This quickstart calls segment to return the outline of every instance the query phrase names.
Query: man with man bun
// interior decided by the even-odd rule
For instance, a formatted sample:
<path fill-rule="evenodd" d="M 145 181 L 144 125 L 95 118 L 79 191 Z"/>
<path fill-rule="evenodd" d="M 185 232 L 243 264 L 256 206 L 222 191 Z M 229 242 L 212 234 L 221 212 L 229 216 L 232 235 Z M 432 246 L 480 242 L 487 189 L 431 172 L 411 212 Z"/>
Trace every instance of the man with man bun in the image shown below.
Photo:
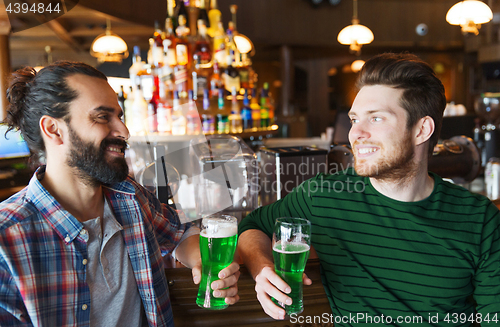
<path fill-rule="evenodd" d="M 63 61 L 47 66 L 37 73 L 30 66 L 13 73 L 7 95 L 9 103 L 6 122 L 10 129 L 19 129 L 35 158 L 41 157 L 44 162 L 37 170 L 26 188 L 0 204 L 0 326 L 174 326 L 162 255 L 172 253 L 180 261 L 191 268 L 194 282 L 199 283 L 201 276 L 201 261 L 199 251 L 199 230 L 190 224 L 182 224 L 176 211 L 164 204 L 130 177 L 124 156 L 129 133 L 121 118 L 123 114 L 113 90 L 102 73 L 87 64 Z M 233 263 L 219 274 L 220 279 L 212 284 L 215 296 L 225 298 L 226 303 L 233 304 L 239 299 L 236 285 L 239 275 L 238 263 Z"/>

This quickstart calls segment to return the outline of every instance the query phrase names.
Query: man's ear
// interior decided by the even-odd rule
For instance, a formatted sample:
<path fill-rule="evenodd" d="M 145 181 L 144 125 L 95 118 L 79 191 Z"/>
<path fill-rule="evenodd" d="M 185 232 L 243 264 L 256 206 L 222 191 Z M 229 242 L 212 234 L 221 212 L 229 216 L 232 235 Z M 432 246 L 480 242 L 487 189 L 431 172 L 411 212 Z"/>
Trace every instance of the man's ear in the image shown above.
<path fill-rule="evenodd" d="M 418 145 L 422 144 L 428 140 L 432 135 L 435 129 L 435 124 L 433 119 L 429 116 L 425 116 L 418 121 L 415 127 L 415 144 Z"/>
<path fill-rule="evenodd" d="M 64 143 L 63 139 L 64 133 L 62 126 L 63 124 L 61 120 L 45 115 L 41 117 L 39 125 L 43 139 L 44 138 L 45 142 L 49 142 L 55 145 L 60 145 Z"/>

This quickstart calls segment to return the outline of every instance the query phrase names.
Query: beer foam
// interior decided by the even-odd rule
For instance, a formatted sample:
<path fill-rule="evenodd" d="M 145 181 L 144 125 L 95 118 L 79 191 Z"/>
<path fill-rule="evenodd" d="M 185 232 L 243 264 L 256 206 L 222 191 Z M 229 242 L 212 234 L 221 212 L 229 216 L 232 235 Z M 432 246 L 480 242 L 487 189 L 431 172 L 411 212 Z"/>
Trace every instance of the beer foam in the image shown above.
<path fill-rule="evenodd" d="M 273 247 L 273 251 L 275 251 L 281 253 L 302 253 L 310 250 L 310 246 L 307 244 L 298 242 L 282 243 L 287 247 L 291 247 L 295 250 L 291 251 L 283 250 L 281 246 L 281 242 L 277 242 Z"/>
<path fill-rule="evenodd" d="M 204 220 L 203 225 L 206 227 L 202 230 L 201 235 L 205 237 L 216 238 L 221 238 L 233 236 L 237 234 L 237 224 L 228 222 L 224 220 L 216 221 L 213 220 L 207 223 Z"/>

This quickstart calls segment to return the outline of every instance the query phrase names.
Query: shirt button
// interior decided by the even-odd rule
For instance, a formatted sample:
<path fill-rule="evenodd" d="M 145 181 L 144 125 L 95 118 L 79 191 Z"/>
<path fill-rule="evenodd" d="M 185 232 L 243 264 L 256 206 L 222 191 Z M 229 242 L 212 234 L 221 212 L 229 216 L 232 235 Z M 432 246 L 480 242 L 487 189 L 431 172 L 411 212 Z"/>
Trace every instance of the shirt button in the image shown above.
<path fill-rule="evenodd" d="M 70 238 L 68 235 L 65 239 L 65 242 L 69 243 L 71 239 Z"/>
<path fill-rule="evenodd" d="M 82 229 L 80 233 L 83 235 L 87 234 L 87 230 L 86 229 Z"/>
<path fill-rule="evenodd" d="M 88 259 L 83 259 L 82 264 L 85 265 L 86 265 L 88 261 L 86 260 Z"/>
<path fill-rule="evenodd" d="M 85 304 L 82 305 L 82 310 L 85 310 L 83 311 L 87 310 L 87 305 Z"/>

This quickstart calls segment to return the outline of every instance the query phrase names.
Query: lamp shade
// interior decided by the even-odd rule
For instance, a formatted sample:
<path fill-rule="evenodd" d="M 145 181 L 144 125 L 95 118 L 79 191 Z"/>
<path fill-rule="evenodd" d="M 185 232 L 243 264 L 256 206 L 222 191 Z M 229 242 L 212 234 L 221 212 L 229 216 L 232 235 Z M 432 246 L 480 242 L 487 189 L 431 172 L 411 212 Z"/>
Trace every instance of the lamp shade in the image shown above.
<path fill-rule="evenodd" d="M 488 5 L 481 1 L 475 0 L 466 0 L 457 3 L 449 9 L 446 16 L 446 20 L 449 24 L 454 25 L 460 25 L 462 26 L 469 25 L 471 22 L 475 24 L 483 24 L 488 22 L 492 20 L 493 14 L 491 10 Z"/>
<path fill-rule="evenodd" d="M 117 35 L 112 32 L 108 29 L 106 32 L 96 37 L 92 43 L 90 52 L 92 56 L 96 57 L 99 62 L 122 62 L 123 59 L 128 57 L 128 49 L 127 45 L 123 39 Z"/>
<path fill-rule="evenodd" d="M 234 42 L 239 52 L 244 54 L 246 53 L 250 53 L 254 48 L 253 44 L 249 38 L 242 34 L 236 33 L 233 37 Z"/>
<path fill-rule="evenodd" d="M 94 40 L 91 47 L 93 52 L 104 53 L 119 53 L 126 52 L 128 48 L 124 40 L 115 34 L 109 31 L 106 32 L 106 33 L 99 36 Z"/>
<path fill-rule="evenodd" d="M 363 25 L 359 24 L 355 24 L 344 27 L 339 33 L 337 38 L 338 42 L 344 45 L 359 44 L 359 45 L 368 44 L 374 40 L 374 36 L 371 30 L 367 27 Z"/>

